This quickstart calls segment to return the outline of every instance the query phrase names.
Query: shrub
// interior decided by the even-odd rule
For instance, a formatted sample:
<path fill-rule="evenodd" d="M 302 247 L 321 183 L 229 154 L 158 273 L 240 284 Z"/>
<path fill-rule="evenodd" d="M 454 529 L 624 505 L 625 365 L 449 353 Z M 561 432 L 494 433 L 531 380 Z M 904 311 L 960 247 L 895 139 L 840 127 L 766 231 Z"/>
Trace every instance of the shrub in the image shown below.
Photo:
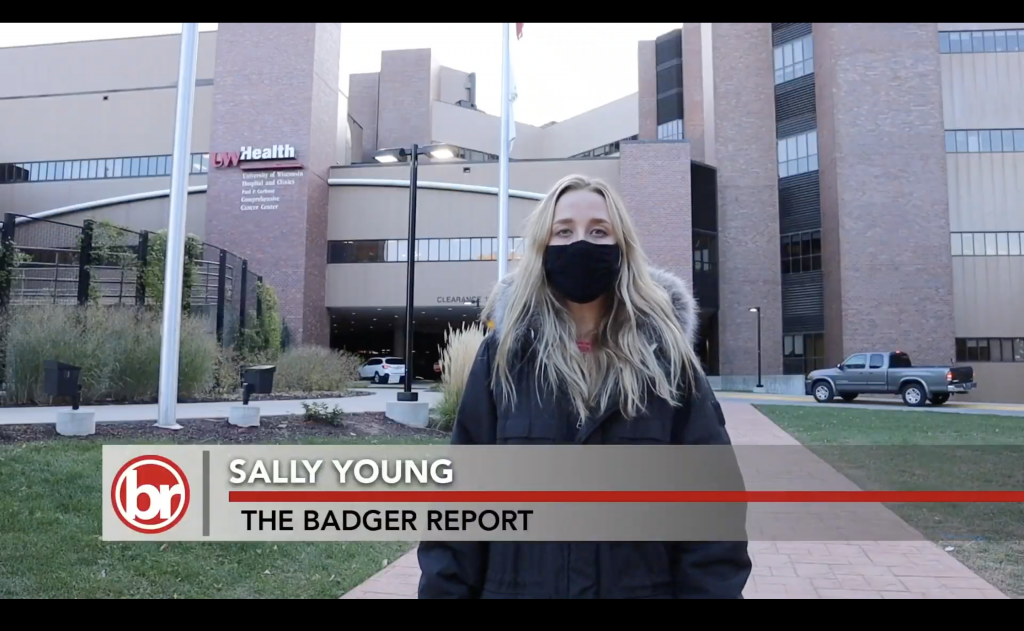
<path fill-rule="evenodd" d="M 453 428 L 463 392 L 479 348 L 486 334 L 486 330 L 482 325 L 476 323 L 454 330 L 450 325 L 445 334 L 445 346 L 440 348 L 442 369 L 440 389 L 442 393 L 442 398 L 436 409 L 440 422 L 437 428 L 448 432 Z"/>
<path fill-rule="evenodd" d="M 158 395 L 162 316 L 159 312 L 131 307 L 73 306 L 12 307 L 7 315 L 5 342 L 8 354 L 8 402 L 14 404 L 49 402 L 43 388 L 45 360 L 54 360 L 81 366 L 82 404 L 108 400 L 120 402 L 156 401 Z M 188 398 L 205 394 L 213 388 L 220 348 L 205 319 L 192 316 L 182 316 L 179 366 L 179 397 Z"/>
<path fill-rule="evenodd" d="M 274 391 L 311 393 L 316 392 L 347 392 L 351 383 L 358 378 L 358 369 L 362 362 L 356 355 L 319 346 L 304 345 L 291 347 L 284 351 L 276 361 L 277 367 L 274 380 Z"/>

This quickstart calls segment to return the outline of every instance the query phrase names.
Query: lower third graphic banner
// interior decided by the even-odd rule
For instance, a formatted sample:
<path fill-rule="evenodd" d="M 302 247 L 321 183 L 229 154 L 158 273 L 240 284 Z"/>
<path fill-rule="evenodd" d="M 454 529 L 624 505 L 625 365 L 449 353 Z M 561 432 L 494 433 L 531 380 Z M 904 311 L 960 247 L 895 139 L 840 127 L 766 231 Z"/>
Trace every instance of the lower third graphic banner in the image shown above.
<path fill-rule="evenodd" d="M 418 541 L 422 540 L 511 541 L 890 541 L 926 539 L 884 504 L 939 505 L 985 503 L 987 520 L 1000 510 L 1020 513 L 1024 492 L 997 489 L 923 490 L 918 482 L 905 488 L 863 490 L 803 447 L 653 446 L 314 446 L 212 445 L 207 446 L 105 445 L 103 449 L 103 539 L 109 541 Z M 872 455 L 878 463 L 887 458 L 907 467 L 907 455 Z M 931 455 L 921 462 L 950 463 L 949 457 Z M 913 481 L 927 476 L 927 472 L 914 471 Z"/>

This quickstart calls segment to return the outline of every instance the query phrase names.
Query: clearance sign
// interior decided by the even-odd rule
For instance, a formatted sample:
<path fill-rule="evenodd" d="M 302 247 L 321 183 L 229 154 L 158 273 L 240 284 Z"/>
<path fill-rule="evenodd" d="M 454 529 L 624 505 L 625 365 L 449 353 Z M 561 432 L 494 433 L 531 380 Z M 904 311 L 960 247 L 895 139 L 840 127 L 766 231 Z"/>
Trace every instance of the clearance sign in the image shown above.
<path fill-rule="evenodd" d="M 238 167 L 244 170 L 264 170 L 295 169 L 302 168 L 303 165 L 296 160 L 296 149 L 289 144 L 278 144 L 267 147 L 242 146 L 239 151 L 227 152 L 215 152 L 210 155 L 213 168 L 227 168 Z"/>

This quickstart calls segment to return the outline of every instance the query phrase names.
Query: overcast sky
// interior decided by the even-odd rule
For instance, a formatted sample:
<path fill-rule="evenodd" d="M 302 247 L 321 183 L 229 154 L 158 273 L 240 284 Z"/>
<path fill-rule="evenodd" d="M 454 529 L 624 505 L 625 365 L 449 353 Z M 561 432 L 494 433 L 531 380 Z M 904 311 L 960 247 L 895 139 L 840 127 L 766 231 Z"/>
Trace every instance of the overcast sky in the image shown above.
<path fill-rule="evenodd" d="M 537 24 L 527 23 L 522 40 L 515 41 L 513 28 L 514 71 L 519 97 L 514 108 L 517 121 L 535 125 L 566 119 L 637 91 L 637 41 L 653 38 L 682 25 L 678 23 L 649 24 Z M 347 74 L 379 71 L 381 50 L 416 48 L 431 48 L 441 64 L 466 72 L 477 72 L 478 108 L 500 116 L 501 42 L 501 25 L 496 23 L 456 24 L 360 24 L 342 23 L 342 84 L 347 92 Z M 179 33 L 182 25 L 173 23 L 17 24 L 0 24 L 0 47 Z M 200 24 L 201 30 L 216 30 L 217 24 Z"/>

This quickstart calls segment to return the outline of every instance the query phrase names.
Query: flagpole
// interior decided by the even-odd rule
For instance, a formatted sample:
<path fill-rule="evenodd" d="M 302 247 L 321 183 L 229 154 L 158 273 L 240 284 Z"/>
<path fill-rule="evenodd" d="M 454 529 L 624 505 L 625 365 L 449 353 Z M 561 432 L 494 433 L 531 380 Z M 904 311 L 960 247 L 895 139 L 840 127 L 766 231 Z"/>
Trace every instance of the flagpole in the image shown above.
<path fill-rule="evenodd" d="M 182 29 L 177 87 L 176 117 L 172 159 L 169 220 L 166 243 L 161 350 L 160 356 L 157 427 L 169 429 L 182 429 L 175 418 L 178 392 L 180 337 L 181 328 L 187 195 L 193 116 L 198 48 L 198 23 L 183 23 Z"/>
<path fill-rule="evenodd" d="M 509 182 L 509 131 L 511 122 L 510 81 L 510 23 L 503 23 L 502 89 L 501 104 L 502 102 L 499 165 L 499 182 L 498 243 L 498 278 L 499 282 L 506 276 L 509 256 L 508 246 Z"/>

